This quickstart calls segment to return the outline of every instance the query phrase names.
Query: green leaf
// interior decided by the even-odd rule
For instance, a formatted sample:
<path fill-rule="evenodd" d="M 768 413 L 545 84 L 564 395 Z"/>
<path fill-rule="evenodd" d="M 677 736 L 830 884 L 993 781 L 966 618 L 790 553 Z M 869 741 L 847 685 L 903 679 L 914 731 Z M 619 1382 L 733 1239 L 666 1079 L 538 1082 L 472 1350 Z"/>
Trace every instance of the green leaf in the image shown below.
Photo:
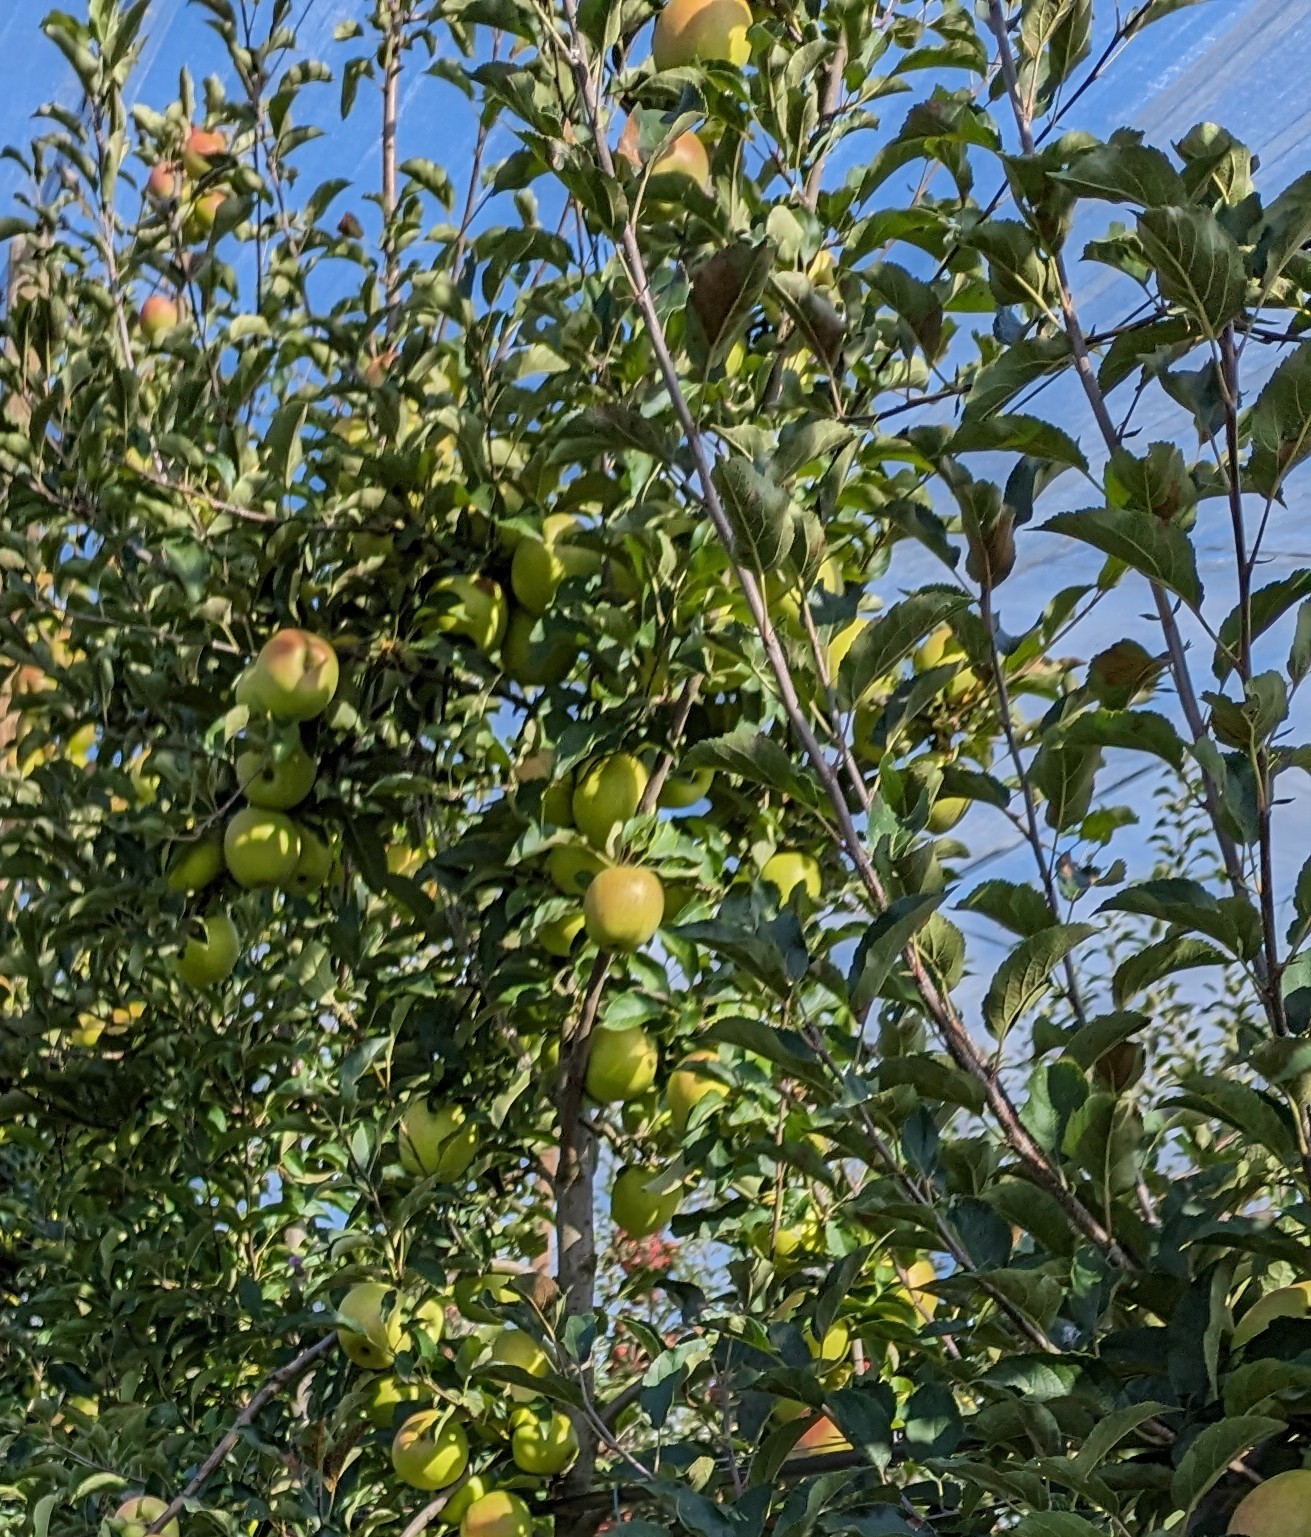
<path fill-rule="evenodd" d="M 1106 507 L 1058 514 L 1039 526 L 1041 530 L 1063 534 L 1088 544 L 1177 595 L 1194 610 L 1200 609 L 1203 593 L 1192 545 L 1184 531 L 1147 513 Z"/>
<path fill-rule="evenodd" d="M 1060 371 L 1071 363 L 1072 355 L 1068 341 L 1064 336 L 1028 338 L 1015 343 L 977 372 L 967 396 L 962 421 L 969 422 L 990 416 L 1023 390 L 1040 379 Z"/>
<path fill-rule="evenodd" d="M 1032 416 L 999 414 L 965 421 L 950 440 L 949 451 L 954 454 L 982 451 L 1009 451 L 1087 471 L 1087 459 L 1076 441 L 1059 427 Z"/>
<path fill-rule="evenodd" d="M 1085 1070 L 1089 1069 L 1109 1050 L 1147 1027 L 1151 1023 L 1149 1015 L 1128 1011 L 1122 1011 L 1095 1017 L 1077 1030 L 1066 1046 L 1067 1054 Z"/>
<path fill-rule="evenodd" d="M 788 493 L 768 476 L 739 454 L 717 463 L 713 477 L 734 536 L 734 552 L 738 560 L 762 574 L 781 565 L 791 548 L 794 534 L 794 510 Z"/>
<path fill-rule="evenodd" d="M 1013 1528 L 1014 1537 L 1105 1537 L 1105 1529 L 1074 1513 L 1057 1511 L 1046 1511 L 1027 1516 Z"/>
<path fill-rule="evenodd" d="M 1057 921 L 1042 893 L 1032 886 L 1001 879 L 994 879 L 980 884 L 957 906 L 963 910 L 981 914 L 1022 937 L 1029 937 L 1054 925 Z"/>
<path fill-rule="evenodd" d="M 945 892 L 906 895 L 897 899 L 869 926 L 857 947 L 848 979 L 851 1009 L 858 1017 L 863 1016 L 878 995 L 901 954 L 945 898 Z"/>
<path fill-rule="evenodd" d="M 876 681 L 904 661 L 924 637 L 965 605 L 965 595 L 956 588 L 932 588 L 923 590 L 895 604 L 883 615 L 867 624 L 855 640 L 841 664 L 837 681 L 838 705 L 845 710 L 853 708 Z"/>
<path fill-rule="evenodd" d="M 1243 311 L 1247 281 L 1241 250 L 1210 210 L 1191 206 L 1152 208 L 1140 216 L 1136 227 L 1147 258 L 1156 272 L 1162 296 L 1185 309 L 1203 328 L 1204 334 L 1213 339 Z"/>
<path fill-rule="evenodd" d="M 1288 264 L 1311 238 L 1311 172 L 1305 172 L 1279 194 L 1266 210 L 1262 221 L 1255 234 L 1257 270 L 1263 274 L 1263 295 L 1269 293 Z"/>
<path fill-rule="evenodd" d="M 1290 470 L 1303 461 L 1311 451 L 1311 343 L 1303 342 L 1280 362 L 1262 389 L 1252 409 L 1250 419 L 1252 450 L 1246 471 L 1250 483 L 1264 496 L 1276 496 Z"/>
<path fill-rule="evenodd" d="M 1101 911 L 1119 911 L 1157 919 L 1185 930 L 1204 934 L 1242 958 L 1250 958 L 1257 953 L 1260 943 L 1260 920 L 1254 909 L 1245 901 L 1236 906 L 1233 899 L 1219 899 L 1197 882 L 1182 878 L 1164 878 L 1136 884 L 1102 903 Z"/>
<path fill-rule="evenodd" d="M 1282 1430 L 1284 1422 L 1263 1416 L 1243 1416 L 1235 1419 L 1226 1419 L 1203 1429 L 1191 1444 L 1179 1464 L 1171 1481 L 1171 1499 L 1176 1509 L 1183 1511 L 1187 1520 L 1200 1500 L 1225 1472 L 1232 1462 L 1258 1443 Z"/>
<path fill-rule="evenodd" d="M 1291 608 L 1311 595 L 1311 569 L 1301 568 L 1288 576 L 1263 586 L 1251 594 L 1249 613 L 1253 640 L 1263 634 Z M 1241 635 L 1242 609 L 1236 606 L 1221 624 L 1213 665 L 1214 676 L 1223 681 L 1234 668 Z"/>
<path fill-rule="evenodd" d="M 1147 209 L 1168 205 L 1183 206 L 1188 200 L 1182 179 L 1165 154 L 1157 148 L 1139 143 L 1111 142 L 1076 156 L 1066 170 L 1052 173 L 1053 179 L 1070 187 L 1083 197 L 1135 205 Z"/>
<path fill-rule="evenodd" d="M 1177 769 L 1181 768 L 1187 753 L 1187 745 L 1169 720 L 1160 714 L 1145 710 L 1098 710 L 1079 714 L 1061 728 L 1061 741 L 1072 748 L 1085 747 L 1113 748 L 1151 753 Z"/>
<path fill-rule="evenodd" d="M 1238 1081 L 1205 1074 L 1189 1074 L 1179 1081 L 1184 1092 L 1168 1103 L 1172 1107 L 1183 1107 L 1234 1127 L 1252 1143 L 1266 1148 L 1277 1160 L 1290 1167 L 1299 1159 L 1296 1136 L 1286 1111 L 1263 1093 Z"/>
<path fill-rule="evenodd" d="M 748 722 L 743 722 L 726 735 L 705 739 L 696 743 L 683 755 L 681 766 L 687 770 L 708 768 L 738 776 L 751 783 L 775 790 L 804 805 L 818 805 L 819 789 L 807 773 L 779 743 Z"/>
<path fill-rule="evenodd" d="M 1150 1400 L 1129 1405 L 1099 1418 L 1085 1439 L 1075 1458 L 1076 1465 L 1088 1472 L 1095 1470 L 1122 1440 L 1150 1418 L 1169 1412 L 1168 1405 Z"/>
<path fill-rule="evenodd" d="M 984 1022 L 992 1035 L 1000 1042 L 1020 1018 L 1037 1004 L 1050 988 L 1050 972 L 1081 942 L 1097 931 L 1091 924 L 1061 924 L 1048 928 L 1020 942 L 1010 953 L 994 975 L 983 1003 Z"/>

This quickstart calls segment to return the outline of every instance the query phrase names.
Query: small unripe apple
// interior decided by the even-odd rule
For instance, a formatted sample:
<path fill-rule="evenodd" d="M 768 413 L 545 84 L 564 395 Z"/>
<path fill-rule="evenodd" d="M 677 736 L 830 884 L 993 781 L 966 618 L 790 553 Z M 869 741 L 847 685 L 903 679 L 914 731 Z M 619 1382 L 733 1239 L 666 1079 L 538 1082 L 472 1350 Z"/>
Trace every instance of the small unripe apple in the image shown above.
<path fill-rule="evenodd" d="M 277 886 L 286 883 L 295 871 L 301 851 L 300 835 L 295 823 L 283 813 L 247 807 L 235 814 L 228 822 L 224 835 L 224 856 L 230 873 L 239 884 L 248 888 Z"/>
<path fill-rule="evenodd" d="M 1304 1281 L 1274 1290 L 1261 1297 L 1240 1319 L 1234 1331 L 1232 1345 L 1236 1349 L 1252 1340 L 1278 1318 L 1304 1318 L 1311 1314 L 1311 1282 Z"/>
<path fill-rule="evenodd" d="M 449 1408 L 421 1411 L 409 1417 L 397 1431 L 392 1443 L 391 1458 L 394 1470 L 402 1481 L 416 1489 L 431 1491 L 446 1487 L 460 1477 L 468 1463 L 469 1449 L 467 1437 L 462 1425 L 452 1417 Z"/>
<path fill-rule="evenodd" d="M 156 205 L 166 204 L 178 196 L 181 188 L 181 177 L 177 164 L 173 162 L 159 162 L 152 167 L 146 180 L 145 191 L 147 198 Z"/>
<path fill-rule="evenodd" d="M 537 931 L 537 938 L 543 949 L 550 955 L 563 959 L 571 955 L 584 927 L 584 916 L 580 909 L 565 913 L 542 924 Z"/>
<path fill-rule="evenodd" d="M 543 1419 L 529 1413 L 516 1427 L 512 1433 L 511 1446 L 513 1462 L 524 1472 L 537 1476 L 552 1477 L 564 1471 L 575 1459 L 580 1449 L 577 1434 L 570 1416 L 555 1410 Z"/>
<path fill-rule="evenodd" d="M 151 1496 L 141 1495 L 129 1499 L 121 1504 L 115 1512 L 113 1520 L 122 1524 L 120 1528 L 123 1537 L 143 1537 L 150 1525 L 163 1515 L 168 1507 L 165 1501 Z M 160 1537 L 179 1537 L 179 1520 L 175 1517 L 162 1528 Z"/>
<path fill-rule="evenodd" d="M 431 626 L 440 633 L 468 639 L 484 654 L 490 654 L 500 645 L 508 625 L 508 603 L 500 585 L 487 577 L 451 576 L 441 579 L 433 585 L 435 616 Z"/>
<path fill-rule="evenodd" d="M 804 852 L 781 850 L 770 857 L 761 870 L 761 879 L 775 888 L 780 904 L 786 904 L 799 886 L 812 901 L 818 899 L 822 890 L 822 875 L 817 859 Z"/>
<path fill-rule="evenodd" d="M 280 757 L 270 752 L 249 749 L 238 756 L 236 770 L 239 788 L 253 807 L 272 810 L 288 810 L 300 804 L 311 792 L 317 773 L 317 762 L 298 742 Z"/>
<path fill-rule="evenodd" d="M 502 1490 L 494 1490 L 471 1503 L 465 1511 L 460 1524 L 460 1537 L 531 1537 L 532 1525 L 531 1513 L 525 1502 L 516 1494 Z"/>
<path fill-rule="evenodd" d="M 309 720 L 321 714 L 335 695 L 339 680 L 339 665 L 335 651 L 328 641 L 306 630 L 287 628 L 279 631 L 264 644 L 253 666 L 248 684 L 249 700 L 238 700 L 244 703 L 257 703 L 259 708 L 275 717 L 300 721 Z"/>
<path fill-rule="evenodd" d="M 222 874 L 225 867 L 221 839 L 216 836 L 208 836 L 181 847 L 169 864 L 166 876 L 166 884 L 169 891 L 176 894 L 189 894 L 197 892 L 208 886 Z"/>
<path fill-rule="evenodd" d="M 552 882 L 562 894 L 576 897 L 584 895 L 590 883 L 605 868 L 601 859 L 592 849 L 576 844 L 560 844 L 552 848 L 547 857 L 547 872 Z"/>
<path fill-rule="evenodd" d="M 661 71 L 692 65 L 699 62 L 725 61 L 740 67 L 748 62 L 751 51 L 747 33 L 752 23 L 751 9 L 745 0 L 669 0 L 657 19 L 653 41 L 653 56 L 656 69 Z"/>
<path fill-rule="evenodd" d="M 1311 1537 L 1311 1469 L 1295 1468 L 1268 1478 L 1248 1493 L 1238 1505 L 1229 1521 L 1228 1532 L 1246 1537 Z"/>
<path fill-rule="evenodd" d="M 670 1075 L 665 1087 L 665 1095 L 674 1128 L 680 1135 L 686 1131 L 692 1112 L 696 1105 L 708 1097 L 724 1099 L 728 1092 L 723 1083 L 699 1069 L 699 1063 L 717 1062 L 717 1052 L 706 1050 L 690 1053 Z"/>
<path fill-rule="evenodd" d="M 611 1198 L 611 1215 L 615 1225 L 633 1239 L 645 1238 L 663 1229 L 677 1212 L 681 1198 L 678 1188 L 659 1195 L 651 1188 L 656 1176 L 650 1171 L 630 1165 L 615 1177 Z"/>
<path fill-rule="evenodd" d="M 634 1025 L 623 1029 L 597 1029 L 591 1039 L 585 1082 L 587 1094 L 598 1103 L 620 1103 L 638 1098 L 648 1090 L 655 1080 L 659 1059 L 658 1047 L 640 1026 Z"/>
<path fill-rule="evenodd" d="M 394 1288 L 382 1282 L 364 1281 L 350 1288 L 337 1310 L 342 1322 L 338 1329 L 338 1339 L 343 1351 L 354 1364 L 373 1370 L 381 1370 L 391 1366 L 397 1352 L 405 1347 L 407 1340 L 400 1304 Z"/>
<path fill-rule="evenodd" d="M 648 771 L 641 760 L 630 754 L 617 754 L 590 764 L 577 782 L 572 799 L 574 824 L 594 846 L 604 847 L 614 829 L 630 819 L 637 811 L 649 779 Z"/>
<path fill-rule="evenodd" d="M 173 300 L 162 294 L 152 294 L 144 301 L 139 314 L 139 324 L 147 340 L 153 344 L 170 329 L 179 323 L 179 308 Z"/>
<path fill-rule="evenodd" d="M 240 943 L 235 925 L 226 913 L 214 912 L 199 920 L 204 937 L 190 936 L 176 964 L 177 973 L 184 983 L 194 988 L 207 988 L 226 978 L 233 970 L 240 953 Z"/>
<path fill-rule="evenodd" d="M 220 131 L 192 127 L 184 143 L 182 157 L 185 169 L 192 178 L 199 179 L 208 173 L 213 167 L 213 161 L 224 154 L 227 148 L 225 135 Z"/>
<path fill-rule="evenodd" d="M 500 1330 L 492 1344 L 489 1360 L 491 1364 L 501 1364 L 515 1367 L 529 1376 L 538 1377 L 546 1375 L 550 1369 L 550 1362 L 542 1347 L 530 1335 L 519 1329 L 507 1327 Z M 508 1392 L 516 1402 L 526 1403 L 538 1396 L 529 1387 L 509 1383 Z"/>
<path fill-rule="evenodd" d="M 423 1096 L 412 1099 L 403 1115 L 398 1130 L 400 1159 L 406 1172 L 414 1176 L 436 1176 L 445 1183 L 453 1182 L 465 1173 L 477 1152 L 479 1140 L 477 1124 L 468 1119 L 462 1106 L 451 1105 L 433 1109 Z"/>
<path fill-rule="evenodd" d="M 589 883 L 584 894 L 584 913 L 588 936 L 602 948 L 630 952 L 637 950 L 651 939 L 659 928 L 664 912 L 664 893 L 659 877 L 645 868 L 627 864 L 600 870 Z"/>
<path fill-rule="evenodd" d="M 687 809 L 705 798 L 713 781 L 714 774 L 712 769 L 699 769 L 684 773 L 669 773 L 658 796 L 658 806 L 670 809 Z"/>
<path fill-rule="evenodd" d="M 284 889 L 303 898 L 322 888 L 331 877 L 335 863 L 334 849 L 309 828 L 298 824 L 300 851 L 294 871 L 284 884 Z"/>

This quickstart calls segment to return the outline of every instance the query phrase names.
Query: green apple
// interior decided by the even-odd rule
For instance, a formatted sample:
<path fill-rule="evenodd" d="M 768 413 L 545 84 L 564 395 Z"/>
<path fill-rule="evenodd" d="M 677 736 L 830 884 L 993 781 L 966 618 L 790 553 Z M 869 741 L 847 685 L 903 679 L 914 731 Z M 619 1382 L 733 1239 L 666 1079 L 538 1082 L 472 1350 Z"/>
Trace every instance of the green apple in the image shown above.
<path fill-rule="evenodd" d="M 747 35 L 753 19 L 748 0 L 669 0 L 658 16 L 653 41 L 653 56 L 656 69 L 662 71 L 707 62 L 723 61 L 741 67 L 750 60 L 750 44 Z"/>
<path fill-rule="evenodd" d="M 463 1108 L 457 1105 L 448 1105 L 434 1109 L 423 1095 L 411 1100 L 401 1119 L 398 1130 L 400 1158 L 405 1171 L 414 1176 L 436 1176 L 444 1183 L 452 1183 L 464 1174 L 478 1151 L 479 1137 L 476 1123 L 469 1120 Z"/>
<path fill-rule="evenodd" d="M 123 1502 L 114 1513 L 113 1520 L 118 1523 L 122 1537 L 143 1537 L 150 1525 L 163 1515 L 168 1507 L 166 1501 L 150 1496 L 143 1495 L 133 1497 Z M 160 1537 L 179 1537 L 179 1520 L 175 1517 L 163 1527 Z"/>
<path fill-rule="evenodd" d="M 589 883 L 584 894 L 584 913 L 588 936 L 602 948 L 630 952 L 638 950 L 653 937 L 662 922 L 664 910 L 664 892 L 659 877 L 645 868 L 627 864 L 600 870 Z"/>
<path fill-rule="evenodd" d="M 501 667 L 507 677 L 524 687 L 547 687 L 560 683 L 570 675 L 578 656 L 577 646 L 568 636 L 557 633 L 550 638 L 535 642 L 532 633 L 536 621 L 532 613 L 516 608 L 510 617 L 500 653 Z"/>
<path fill-rule="evenodd" d="M 483 654 L 490 654 L 500 645 L 508 624 L 508 604 L 501 586 L 490 578 L 463 576 L 447 576 L 434 583 L 433 592 L 436 602 L 436 611 L 432 626 L 438 632 L 470 640 Z"/>
<path fill-rule="evenodd" d="M 278 886 L 286 883 L 295 871 L 301 852 L 300 835 L 295 823 L 283 813 L 247 807 L 233 816 L 228 823 L 224 835 L 224 856 L 230 873 L 239 884 L 248 888 Z"/>
<path fill-rule="evenodd" d="M 584 927 L 585 919 L 581 910 L 572 910 L 542 924 L 537 931 L 538 942 L 547 953 L 558 958 L 564 959 L 570 956 Z"/>
<path fill-rule="evenodd" d="M 631 1238 L 640 1239 L 662 1230 L 677 1212 L 681 1197 L 678 1188 L 658 1195 L 651 1188 L 656 1177 L 652 1172 L 631 1165 L 622 1170 L 615 1178 L 611 1198 L 611 1215 L 613 1222 Z"/>
<path fill-rule="evenodd" d="M 369 1386 L 365 1401 L 365 1414 L 370 1424 L 379 1429 L 389 1429 L 393 1423 L 395 1409 L 399 1404 L 418 1400 L 422 1395 L 420 1384 L 402 1382 L 390 1373 L 376 1378 Z"/>
<path fill-rule="evenodd" d="M 236 764 L 238 784 L 249 803 L 257 808 L 284 811 L 299 805 L 311 792 L 317 773 L 317 761 L 297 742 L 280 756 L 271 751 L 249 750 L 240 754 Z"/>
<path fill-rule="evenodd" d="M 221 839 L 215 834 L 184 845 L 175 855 L 168 866 L 166 884 L 169 891 L 176 894 L 192 894 L 209 886 L 223 873 L 225 866 Z"/>
<path fill-rule="evenodd" d="M 265 712 L 279 718 L 301 721 L 312 719 L 322 713 L 335 695 L 339 681 L 339 663 L 334 649 L 328 641 L 308 631 L 289 628 L 278 631 L 263 646 L 251 670 L 249 682 L 244 685 L 250 700 Z"/>
<path fill-rule="evenodd" d="M 495 1309 L 522 1299 L 505 1277 L 492 1273 L 488 1274 L 461 1277 L 455 1280 L 452 1290 L 455 1304 L 462 1316 L 479 1323 L 499 1323 L 499 1315 Z"/>
<path fill-rule="evenodd" d="M 655 1080 L 659 1060 L 658 1047 L 639 1025 L 620 1029 L 596 1029 L 591 1039 L 585 1079 L 586 1092 L 597 1103 L 620 1103 L 638 1098 L 648 1090 Z"/>
<path fill-rule="evenodd" d="M 338 1328 L 338 1340 L 345 1354 L 356 1365 L 377 1371 L 390 1367 L 397 1352 L 408 1344 L 399 1298 L 394 1288 L 383 1282 L 367 1281 L 358 1283 L 350 1288 L 337 1310 L 342 1321 Z"/>
<path fill-rule="evenodd" d="M 474 1502 L 493 1490 L 494 1486 L 489 1475 L 473 1474 L 449 1498 L 438 1515 L 438 1519 L 447 1525 L 459 1526 L 465 1513 Z"/>
<path fill-rule="evenodd" d="M 590 764 L 578 781 L 572 797 L 573 823 L 595 847 L 604 847 L 614 829 L 631 818 L 637 811 L 650 776 L 641 760 L 630 754 L 618 754 Z"/>
<path fill-rule="evenodd" d="M 427 1492 L 447 1487 L 462 1475 L 468 1463 L 469 1447 L 466 1434 L 461 1424 L 453 1418 L 449 1407 L 418 1412 L 409 1417 L 395 1433 L 390 1458 L 397 1476 L 411 1487 Z"/>
<path fill-rule="evenodd" d="M 549 1358 L 537 1341 L 523 1331 L 510 1326 L 499 1330 L 492 1343 L 489 1359 L 489 1364 L 513 1366 L 531 1377 L 542 1377 L 550 1371 Z M 509 1383 L 507 1391 L 516 1402 L 526 1403 L 538 1396 L 529 1387 Z"/>
<path fill-rule="evenodd" d="M 197 243 L 205 239 L 212 233 L 220 207 L 227 200 L 228 194 L 224 188 L 212 188 L 190 199 L 186 207 L 183 224 L 183 235 L 186 240 Z"/>
<path fill-rule="evenodd" d="M 543 792 L 541 803 L 541 817 L 544 822 L 562 828 L 573 828 L 572 798 L 574 787 L 574 777 L 570 774 L 552 781 Z"/>
<path fill-rule="evenodd" d="M 670 1075 L 665 1087 L 665 1096 L 675 1130 L 681 1135 L 686 1131 L 693 1110 L 697 1104 L 708 1097 L 722 1099 L 727 1096 L 727 1089 L 721 1081 L 699 1070 L 698 1064 L 718 1061 L 717 1053 L 709 1049 L 689 1054 Z"/>
<path fill-rule="evenodd" d="M 1303 1318 L 1311 1314 L 1311 1282 L 1304 1281 L 1273 1290 L 1260 1298 L 1240 1319 L 1235 1329 L 1232 1341 L 1233 1348 L 1240 1348 L 1261 1333 L 1278 1318 Z"/>
<path fill-rule="evenodd" d="M 1246 1537 L 1311 1537 L 1311 1468 L 1294 1468 L 1264 1480 L 1240 1501 L 1229 1522 L 1228 1532 Z"/>
<path fill-rule="evenodd" d="M 698 803 L 708 794 L 714 775 L 712 769 L 701 769 L 683 773 L 669 773 L 658 796 L 658 805 L 670 809 L 686 809 Z"/>
<path fill-rule="evenodd" d="M 551 849 L 547 857 L 547 872 L 554 885 L 562 894 L 576 897 L 584 895 L 590 883 L 605 867 L 602 860 L 592 849 L 576 844 L 560 844 Z"/>
<path fill-rule="evenodd" d="M 530 1509 L 519 1496 L 509 1491 L 494 1490 L 473 1501 L 466 1509 L 460 1523 L 460 1537 L 531 1537 L 532 1519 Z"/>
<path fill-rule="evenodd" d="M 322 888 L 331 877 L 335 862 L 335 853 L 331 846 L 310 829 L 298 824 L 300 851 L 296 865 L 285 885 L 285 889 L 297 895 L 306 896 Z"/>
<path fill-rule="evenodd" d="M 761 870 L 761 879 L 775 888 L 780 903 L 786 904 L 799 886 L 812 901 L 818 899 L 822 890 L 822 877 L 818 860 L 806 853 L 781 849 L 769 858 Z"/>
<path fill-rule="evenodd" d="M 570 1417 L 558 1410 L 544 1417 L 528 1414 L 514 1429 L 511 1440 L 512 1460 L 523 1472 L 537 1476 L 551 1477 L 563 1472 L 575 1459 L 580 1448 L 577 1434 Z"/>
<path fill-rule="evenodd" d="M 240 943 L 236 928 L 231 918 L 225 912 L 215 911 L 198 920 L 204 937 L 194 935 L 189 937 L 176 964 L 177 974 L 186 985 L 196 988 L 207 988 L 225 979 L 234 969 L 240 953 Z"/>

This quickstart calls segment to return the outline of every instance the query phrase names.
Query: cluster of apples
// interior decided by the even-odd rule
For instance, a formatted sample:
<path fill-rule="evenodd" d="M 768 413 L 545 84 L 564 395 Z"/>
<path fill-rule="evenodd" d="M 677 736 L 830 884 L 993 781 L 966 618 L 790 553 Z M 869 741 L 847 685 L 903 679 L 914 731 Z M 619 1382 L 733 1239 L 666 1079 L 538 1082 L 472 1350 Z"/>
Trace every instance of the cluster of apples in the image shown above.
<path fill-rule="evenodd" d="M 239 886 L 248 889 L 276 888 L 308 896 L 327 882 L 334 864 L 333 849 L 310 828 L 287 815 L 308 797 L 317 777 L 317 763 L 301 742 L 300 725 L 321 715 L 335 696 L 339 679 L 339 664 L 331 643 L 310 632 L 289 627 L 272 635 L 237 684 L 236 697 L 260 732 L 260 744 L 241 752 L 236 763 L 237 782 L 247 804 L 229 819 L 221 839 L 214 835 L 190 844 L 171 864 L 166 879 L 171 892 L 194 895 L 212 885 L 226 871 Z M 177 963 L 178 975 L 191 987 L 209 987 L 229 976 L 241 950 L 235 925 L 227 911 L 214 907 L 201 921 L 203 933 L 190 938 Z"/>
<path fill-rule="evenodd" d="M 441 1521 L 460 1528 L 461 1537 L 529 1537 L 533 1518 L 525 1500 L 512 1489 L 498 1486 L 492 1473 L 469 1473 L 471 1454 L 470 1431 L 476 1429 L 484 1439 L 499 1437 L 495 1425 L 474 1425 L 450 1402 L 421 1408 L 422 1387 L 389 1374 L 398 1354 L 411 1348 L 420 1333 L 434 1348 L 442 1343 L 446 1312 L 439 1299 L 429 1298 L 410 1311 L 394 1289 L 383 1282 L 370 1280 L 353 1285 L 338 1308 L 338 1340 L 351 1362 L 376 1374 L 367 1392 L 367 1415 L 377 1429 L 390 1429 L 401 1404 L 414 1403 L 391 1437 L 391 1462 L 396 1475 L 404 1483 L 427 1494 L 456 1486 L 440 1512 Z M 553 1478 L 566 1470 L 578 1454 L 577 1434 L 568 1416 L 543 1404 L 530 1386 L 517 1381 L 506 1388 L 514 1407 L 508 1418 L 508 1448 L 516 1477 Z M 508 1366 L 529 1379 L 546 1376 L 551 1364 L 540 1344 L 520 1328 L 501 1326 L 473 1331 L 450 1343 L 453 1356 L 463 1368 Z M 490 1301 L 513 1301 L 516 1297 L 496 1277 L 476 1278 L 472 1286 L 456 1284 L 454 1300 L 480 1319 L 489 1315 L 474 1304 L 481 1293 Z"/>
<path fill-rule="evenodd" d="M 179 159 L 157 162 L 148 174 L 145 190 L 149 202 L 162 213 L 180 209 L 182 237 L 193 242 L 205 241 L 213 230 L 218 211 L 229 194 L 225 186 L 215 184 L 213 172 L 227 152 L 227 140 L 221 131 L 192 127 L 183 143 Z M 153 294 L 146 299 L 137 317 L 144 337 L 152 344 L 179 322 L 180 314 L 176 299 L 164 294 Z"/>

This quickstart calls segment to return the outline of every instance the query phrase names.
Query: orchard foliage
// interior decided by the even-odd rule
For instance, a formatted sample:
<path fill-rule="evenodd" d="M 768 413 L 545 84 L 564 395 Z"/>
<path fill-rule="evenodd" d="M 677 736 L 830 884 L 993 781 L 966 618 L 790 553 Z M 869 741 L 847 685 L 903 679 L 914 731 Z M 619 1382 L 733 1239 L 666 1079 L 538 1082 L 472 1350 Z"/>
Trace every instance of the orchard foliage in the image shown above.
<path fill-rule="evenodd" d="M 10 215 L 0 388 L 0 1298 L 0 1527 L 50 1537 L 179 1518 L 184 1534 L 422 1531 L 464 1514 L 467 1537 L 631 1524 L 634 1537 L 1218 1534 L 1256 1483 L 1302 1465 L 1311 1431 L 1311 1325 L 1300 1285 L 1311 1277 L 1311 879 L 1279 874 L 1302 830 L 1297 693 L 1311 667 L 1311 574 L 1266 562 L 1298 520 L 1298 467 L 1311 446 L 1311 182 L 1266 186 L 1250 151 L 1213 123 L 1164 144 L 1072 127 L 1085 87 L 1187 0 L 1096 7 L 1091 0 L 759 0 L 685 46 L 697 4 L 672 0 L 655 71 L 652 0 L 359 0 L 325 59 L 301 51 L 291 0 L 197 0 L 213 50 L 170 103 L 139 94 L 146 0 L 93 0 L 45 20 L 81 98 L 45 111 Z M 340 675 L 302 710 L 246 669 L 286 629 L 329 641 Z M 372 180 L 310 182 L 302 168 L 338 114 L 378 150 Z M 478 127 L 471 154 L 434 159 L 457 103 Z M 1033 599 L 1019 569 L 1068 557 L 1070 584 Z M 1143 617 L 1114 645 L 1088 642 L 1109 607 Z M 1105 278 L 1118 309 L 1089 323 L 1079 296 Z M 1013 832 L 1018 851 L 995 876 L 972 863 Z"/>

